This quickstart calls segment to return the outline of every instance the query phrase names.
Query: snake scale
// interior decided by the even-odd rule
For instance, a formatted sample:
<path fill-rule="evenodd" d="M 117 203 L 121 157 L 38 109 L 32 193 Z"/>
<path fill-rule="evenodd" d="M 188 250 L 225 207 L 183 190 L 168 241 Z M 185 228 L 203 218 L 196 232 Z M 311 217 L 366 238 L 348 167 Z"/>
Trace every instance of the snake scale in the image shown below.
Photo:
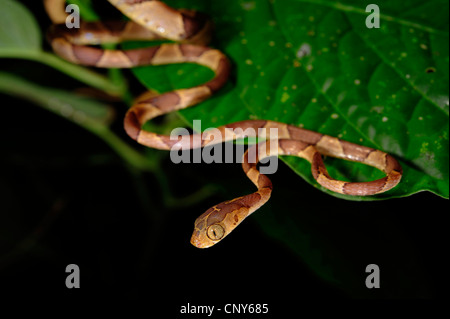
<path fill-rule="evenodd" d="M 278 155 L 289 155 L 303 158 L 311 163 L 312 174 L 318 183 L 328 189 L 338 193 L 357 196 L 367 196 L 389 191 L 401 181 L 402 169 L 399 163 L 390 155 L 382 151 L 358 145 L 329 136 L 287 124 L 264 120 L 250 120 L 229 124 L 218 128 L 224 138 L 219 141 L 210 137 L 208 131 L 191 135 L 190 139 L 171 140 L 170 136 L 161 135 L 143 130 L 142 126 L 148 121 L 156 117 L 192 106 L 206 100 L 223 87 L 228 80 L 231 64 L 228 58 L 218 50 L 207 47 L 212 34 L 212 23 L 202 14 L 189 10 L 176 10 L 157 0 L 107 0 L 132 20 L 130 21 L 83 23 L 79 29 L 68 29 L 64 23 L 67 17 L 65 10 L 65 0 L 44 0 L 45 7 L 54 24 L 48 32 L 48 38 L 54 51 L 61 57 L 73 63 L 102 68 L 131 68 L 144 65 L 158 65 L 178 63 L 193 63 L 208 67 L 216 74 L 213 79 L 206 83 L 189 89 L 181 89 L 162 94 L 148 92 L 139 98 L 126 114 L 124 122 L 125 130 L 132 139 L 145 146 L 162 150 L 170 150 L 176 145 L 182 149 L 197 148 L 245 137 L 238 134 L 231 135 L 225 134 L 225 130 L 240 128 L 244 131 L 251 128 L 256 132 L 262 128 L 278 128 L 278 140 L 268 140 L 249 148 L 243 158 L 243 171 L 258 189 L 255 193 L 216 205 L 197 218 L 191 242 L 195 246 L 201 248 L 211 247 L 223 239 L 245 219 L 268 201 L 272 191 L 272 183 L 268 177 L 260 173 L 257 164 L 249 161 L 249 154 L 256 154 L 257 162 L 274 155 L 271 150 L 275 149 Z M 322 159 L 323 155 L 361 163 L 375 167 L 385 173 L 386 177 L 375 181 L 356 183 L 335 180 L 329 176 Z M 120 42 L 128 40 L 156 40 L 167 39 L 177 42 L 138 49 L 126 50 L 106 50 L 92 46 L 107 42 Z M 276 147 L 266 147 L 268 143 L 277 143 Z"/>

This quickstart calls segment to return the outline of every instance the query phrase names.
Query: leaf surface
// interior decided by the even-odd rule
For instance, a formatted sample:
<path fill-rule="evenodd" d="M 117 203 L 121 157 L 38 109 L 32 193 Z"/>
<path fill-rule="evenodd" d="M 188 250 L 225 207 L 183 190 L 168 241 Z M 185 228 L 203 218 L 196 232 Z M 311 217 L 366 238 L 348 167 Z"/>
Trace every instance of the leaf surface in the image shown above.
<path fill-rule="evenodd" d="M 17 0 L 0 0 L 0 4 L 2 8 L 0 11 L 0 49 L 7 49 L 16 48 L 34 50 L 40 50 L 42 38 L 38 25 L 33 15 L 23 6 Z"/>
<path fill-rule="evenodd" d="M 353 1 L 263 0 L 224 2 L 218 1 L 175 1 L 167 1 L 174 7 L 193 8 L 209 13 L 215 20 L 217 27 L 215 45 L 224 51 L 233 61 L 234 71 L 231 85 L 216 96 L 196 107 L 180 112 L 190 124 L 195 119 L 201 119 L 206 128 L 248 119 L 267 119 L 296 125 L 390 153 L 400 160 L 404 170 L 404 177 L 400 185 L 388 193 L 368 198 L 341 196 L 323 189 L 312 179 L 309 163 L 296 158 L 285 158 L 286 163 L 309 183 L 332 195 L 354 200 L 371 200 L 406 196 L 426 190 L 447 198 L 449 189 L 448 154 L 449 75 L 448 30 L 447 1 L 410 1 L 402 2 L 382 1 L 378 3 L 381 13 L 380 29 L 369 29 L 366 25 L 368 1 Z M 177 65 L 164 67 L 141 67 L 134 72 L 147 87 L 163 91 L 200 84 L 211 77 L 211 72 L 196 66 Z M 380 172 L 370 167 L 338 160 L 326 160 L 331 176 L 344 180 L 365 181 L 381 178 Z"/>

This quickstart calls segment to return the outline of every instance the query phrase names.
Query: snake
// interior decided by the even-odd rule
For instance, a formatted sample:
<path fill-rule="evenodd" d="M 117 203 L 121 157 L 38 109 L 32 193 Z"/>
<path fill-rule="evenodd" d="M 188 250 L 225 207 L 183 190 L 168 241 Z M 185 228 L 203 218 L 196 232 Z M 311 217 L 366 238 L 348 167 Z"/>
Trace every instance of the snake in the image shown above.
<path fill-rule="evenodd" d="M 192 63 L 207 67 L 214 72 L 214 77 L 208 82 L 191 88 L 175 90 L 161 94 L 149 91 L 138 97 L 124 117 L 124 128 L 128 135 L 139 144 L 155 149 L 169 151 L 176 147 L 183 149 L 195 149 L 248 137 L 247 132 L 257 132 L 261 129 L 278 129 L 278 139 L 271 139 L 269 135 L 265 140 L 248 148 L 243 157 L 242 166 L 246 175 L 257 188 L 257 192 L 215 205 L 196 219 L 190 243 L 199 248 L 209 248 L 221 241 L 227 236 L 245 219 L 265 204 L 271 196 L 273 186 L 271 180 L 258 169 L 258 162 L 275 155 L 297 156 L 311 163 L 312 177 L 323 187 L 336 193 L 353 196 L 371 196 L 385 192 L 397 186 L 401 180 L 403 173 L 400 163 L 391 155 L 379 150 L 345 141 L 338 138 L 284 123 L 268 120 L 247 120 L 228 124 L 217 128 L 222 138 L 218 139 L 209 131 L 194 133 L 187 138 L 177 138 L 148 131 L 143 129 L 145 123 L 157 117 L 193 106 L 210 98 L 228 82 L 232 66 L 230 59 L 221 51 L 208 46 L 212 36 L 213 24 L 207 16 L 196 11 L 183 9 L 175 9 L 158 0 L 107 0 L 131 20 L 117 21 L 82 22 L 79 28 L 68 28 L 65 24 L 68 15 L 65 11 L 66 0 L 43 0 L 46 10 L 53 23 L 48 32 L 47 37 L 55 53 L 65 60 L 82 65 L 103 68 L 132 68 L 145 65 L 158 65 Z M 372 166 L 384 173 L 384 178 L 367 182 L 351 182 L 336 180 L 329 175 L 323 161 L 323 156 L 328 156 Z M 97 45 L 107 42 L 121 42 L 131 40 L 162 40 L 169 40 L 173 42 L 148 47 L 128 50 L 107 50 Z M 226 134 L 230 131 L 239 133 Z"/>

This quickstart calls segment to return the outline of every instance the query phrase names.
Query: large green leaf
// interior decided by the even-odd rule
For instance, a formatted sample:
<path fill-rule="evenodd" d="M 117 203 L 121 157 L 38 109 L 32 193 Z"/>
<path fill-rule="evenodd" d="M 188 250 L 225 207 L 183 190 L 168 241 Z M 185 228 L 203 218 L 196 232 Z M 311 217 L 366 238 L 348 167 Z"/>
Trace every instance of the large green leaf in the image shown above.
<path fill-rule="evenodd" d="M 1 9 L 0 12 L 0 48 L 17 48 L 33 50 L 40 50 L 41 44 L 41 34 L 38 25 L 33 16 L 28 10 L 15 0 L 0 0 Z"/>
<path fill-rule="evenodd" d="M 214 98 L 194 108 L 181 112 L 187 121 L 202 119 L 205 128 L 250 118 L 270 119 L 300 126 L 391 153 L 400 160 L 404 168 L 404 177 L 400 185 L 389 193 L 365 199 L 370 200 L 405 196 L 426 190 L 448 198 L 449 187 L 448 152 L 449 77 L 448 72 L 448 2 L 444 0 L 426 1 L 378 2 L 381 12 L 381 29 L 366 28 L 366 6 L 371 2 L 361 1 L 254 0 L 250 1 L 194 1 L 174 0 L 166 2 L 175 7 L 194 8 L 207 12 L 214 18 L 217 26 L 215 45 L 228 54 L 234 63 L 234 82 Z M 136 69 L 135 73 L 147 87 L 163 91 L 199 84 L 212 75 L 201 67 L 177 65 L 157 68 L 145 67 Z M 369 180 L 381 177 L 379 172 L 369 167 L 336 160 L 327 160 L 330 172 L 334 177 L 350 180 Z M 311 176 L 309 163 L 296 158 L 285 158 L 288 165 L 313 186 L 319 187 Z M 363 200 L 363 198 L 344 197 L 348 199 Z"/>

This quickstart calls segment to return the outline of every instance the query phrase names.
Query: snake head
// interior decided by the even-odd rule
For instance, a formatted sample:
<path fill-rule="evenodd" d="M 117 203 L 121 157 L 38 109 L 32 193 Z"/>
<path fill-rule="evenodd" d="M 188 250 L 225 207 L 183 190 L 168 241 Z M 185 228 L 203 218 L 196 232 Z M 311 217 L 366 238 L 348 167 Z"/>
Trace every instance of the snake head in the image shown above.
<path fill-rule="evenodd" d="M 196 227 L 192 236 L 191 240 L 191 244 L 198 248 L 204 249 L 211 247 L 217 243 L 221 240 L 226 236 L 226 231 L 223 225 L 219 224 L 210 225 L 205 229 L 200 230 Z"/>
<path fill-rule="evenodd" d="M 249 214 L 249 208 L 242 203 L 239 199 L 223 203 L 211 208 L 198 218 L 195 223 L 195 228 L 191 240 L 191 244 L 198 248 L 208 248 L 213 246 L 219 242 L 235 229 Z"/>

